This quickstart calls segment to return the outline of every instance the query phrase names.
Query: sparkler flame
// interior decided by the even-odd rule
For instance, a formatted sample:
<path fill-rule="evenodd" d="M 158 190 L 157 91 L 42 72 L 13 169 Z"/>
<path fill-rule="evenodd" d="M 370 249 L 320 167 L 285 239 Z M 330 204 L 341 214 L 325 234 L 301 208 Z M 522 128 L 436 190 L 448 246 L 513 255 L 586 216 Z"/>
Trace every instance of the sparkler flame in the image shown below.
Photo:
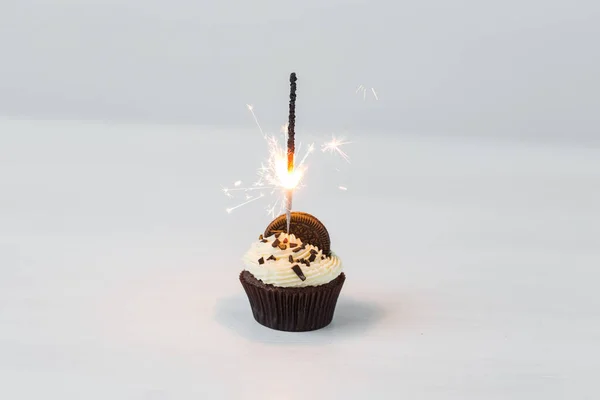
<path fill-rule="evenodd" d="M 222 187 L 223 193 L 229 198 L 234 198 L 234 193 L 243 193 L 245 197 L 242 202 L 232 207 L 226 208 L 226 212 L 230 213 L 246 205 L 266 197 L 270 196 L 274 199 L 266 207 L 267 214 L 274 217 L 283 213 L 286 208 L 286 196 L 292 190 L 297 190 L 304 187 L 303 180 L 307 171 L 306 161 L 315 150 L 315 144 L 310 142 L 299 161 L 290 172 L 288 168 L 287 150 L 285 145 L 287 133 L 287 125 L 282 126 L 281 130 L 284 135 L 270 135 L 264 133 L 252 106 L 246 105 L 267 145 L 268 155 L 257 170 L 258 179 L 249 186 L 243 186 L 241 180 L 234 181 L 233 187 Z M 324 143 L 321 147 L 322 152 L 336 153 L 349 163 L 349 156 L 339 147 L 351 143 L 333 136 L 331 141 Z M 298 142 L 297 153 L 302 153 L 302 144 Z"/>
<path fill-rule="evenodd" d="M 288 168 L 288 162 L 286 150 L 280 144 L 275 136 L 269 136 L 267 140 L 269 156 L 266 165 L 263 164 L 258 171 L 259 179 L 258 184 L 266 184 L 271 187 L 285 189 L 287 190 L 296 188 L 300 183 L 304 175 L 305 168 L 302 163 L 290 171 Z M 303 161 L 315 147 L 312 144 L 309 148 L 309 152 L 304 156 Z"/>
<path fill-rule="evenodd" d="M 279 159 L 275 161 L 275 165 L 276 173 L 278 181 L 278 186 L 287 189 L 294 189 L 300 182 L 302 178 L 303 174 L 303 170 L 300 168 L 295 168 L 290 171 L 287 166 L 287 159 Z"/>

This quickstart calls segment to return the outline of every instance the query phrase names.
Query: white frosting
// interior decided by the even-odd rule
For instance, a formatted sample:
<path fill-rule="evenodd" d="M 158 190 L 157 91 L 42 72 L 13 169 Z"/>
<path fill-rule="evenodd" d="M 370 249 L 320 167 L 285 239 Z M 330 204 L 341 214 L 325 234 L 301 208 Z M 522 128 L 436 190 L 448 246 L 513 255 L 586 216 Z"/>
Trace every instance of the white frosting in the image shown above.
<path fill-rule="evenodd" d="M 281 243 L 288 238 L 285 251 L 271 245 L 276 239 L 274 235 L 265 238 L 266 242 L 254 242 L 243 258 L 246 270 L 264 283 L 280 287 L 302 287 L 323 285 L 337 278 L 342 273 L 342 262 L 333 252 L 329 257 L 323 255 L 322 251 L 317 247 L 309 244 L 303 249 L 297 252 L 292 252 L 303 245 L 302 241 L 293 234 L 289 235 L 282 233 L 278 239 Z M 308 266 L 296 260 L 303 259 L 309 259 L 312 250 L 317 251 L 314 261 Z M 293 265 L 298 265 L 306 278 L 304 282 L 292 269 Z M 297 243 L 297 247 L 291 248 L 289 243 Z M 267 260 L 272 254 L 277 260 Z M 293 256 L 294 262 L 290 263 L 289 256 Z M 261 258 L 265 261 L 262 265 L 258 262 Z"/>

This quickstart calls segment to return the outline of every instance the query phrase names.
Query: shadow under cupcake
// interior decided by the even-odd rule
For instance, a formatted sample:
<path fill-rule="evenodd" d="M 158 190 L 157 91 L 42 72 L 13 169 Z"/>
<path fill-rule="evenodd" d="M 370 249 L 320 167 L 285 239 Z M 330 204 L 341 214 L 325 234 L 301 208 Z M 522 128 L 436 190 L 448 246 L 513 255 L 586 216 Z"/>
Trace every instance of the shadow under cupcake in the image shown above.
<path fill-rule="evenodd" d="M 317 330 L 330 324 L 333 318 L 337 301 L 345 279 L 340 259 L 330 249 L 330 238 L 325 226 L 315 217 L 306 213 L 292 212 L 288 234 L 285 215 L 280 216 L 271 222 L 257 242 L 253 243 L 243 258 L 245 268 L 240 275 L 240 280 L 248 297 L 255 320 L 265 326 L 276 330 L 296 332 Z"/>

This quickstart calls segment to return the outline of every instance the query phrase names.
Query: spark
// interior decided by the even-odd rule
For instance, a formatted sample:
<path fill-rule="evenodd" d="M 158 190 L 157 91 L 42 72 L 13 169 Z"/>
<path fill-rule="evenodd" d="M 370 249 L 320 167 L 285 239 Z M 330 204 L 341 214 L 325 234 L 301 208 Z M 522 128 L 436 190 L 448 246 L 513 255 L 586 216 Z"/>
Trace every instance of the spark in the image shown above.
<path fill-rule="evenodd" d="M 299 164 L 299 166 L 302 166 L 306 160 L 308 156 L 314 152 L 314 147 L 315 149 L 314 143 L 311 143 L 308 148 L 307 151 L 301 160 Z"/>
<path fill-rule="evenodd" d="M 366 101 L 367 96 L 367 92 L 368 92 L 370 88 L 370 91 L 377 102 L 379 99 L 379 98 L 374 88 L 373 87 L 367 88 L 363 85 L 362 84 L 358 86 L 355 93 L 357 94 L 362 93 L 363 97 L 363 101 Z"/>
<path fill-rule="evenodd" d="M 257 185 L 256 187 L 250 187 L 230 188 L 224 188 L 223 190 L 227 195 L 227 193 L 232 194 L 229 192 L 242 191 L 246 192 L 249 191 L 262 190 L 274 188 L 274 185 L 273 187 L 261 185 Z"/>
<path fill-rule="evenodd" d="M 339 189 L 343 191 L 347 191 L 348 190 L 347 187 L 343 186 L 338 186 Z"/>
<path fill-rule="evenodd" d="M 278 215 L 283 213 L 284 209 L 284 205 L 281 201 L 281 198 L 277 198 L 274 203 L 267 206 L 267 214 L 273 218 L 275 218 L 276 214 Z M 276 213 L 275 209 L 276 210 L 279 204 L 279 208 L 277 213 Z"/>
<path fill-rule="evenodd" d="M 255 113 L 254 114 L 254 109 L 253 105 L 247 104 L 246 106 L 251 113 L 257 126 L 258 127 L 261 134 L 265 139 L 266 137 L 266 135 L 265 135 L 259 122 Z"/>
<path fill-rule="evenodd" d="M 374 88 L 371 88 L 371 90 L 375 99 L 378 100 L 379 100 L 379 99 L 376 92 Z"/>
<path fill-rule="evenodd" d="M 324 152 L 337 153 L 349 163 L 350 161 L 348 154 L 343 151 L 340 147 L 347 144 L 350 144 L 351 142 L 344 141 L 343 139 L 339 139 L 332 135 L 332 140 L 322 145 L 321 150 Z"/>
<path fill-rule="evenodd" d="M 264 195 L 262 192 L 261 194 L 257 196 L 251 197 L 244 202 L 237 205 L 233 207 L 225 209 L 227 213 L 231 213 L 235 210 L 245 205 L 264 197 Z"/>
<path fill-rule="evenodd" d="M 233 198 L 233 195 L 229 192 L 231 189 L 224 187 L 222 187 L 222 190 L 227 197 L 232 198 Z"/>

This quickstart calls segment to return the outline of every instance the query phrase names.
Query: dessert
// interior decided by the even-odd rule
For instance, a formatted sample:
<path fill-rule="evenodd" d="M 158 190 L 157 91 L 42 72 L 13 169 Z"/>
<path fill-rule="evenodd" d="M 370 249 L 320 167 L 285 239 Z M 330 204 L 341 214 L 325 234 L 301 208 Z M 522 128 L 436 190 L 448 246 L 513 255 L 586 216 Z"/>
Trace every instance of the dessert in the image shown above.
<path fill-rule="evenodd" d="M 255 320 L 263 325 L 276 330 L 301 332 L 319 329 L 326 326 L 332 321 L 337 301 L 345 279 L 341 261 L 336 254 L 331 251 L 329 235 L 324 225 L 315 217 L 307 213 L 291 212 L 290 227 L 288 234 L 285 214 L 280 216 L 270 223 L 263 234 L 252 245 L 243 257 L 244 269 L 240 275 L 240 280 L 248 297 Z"/>

